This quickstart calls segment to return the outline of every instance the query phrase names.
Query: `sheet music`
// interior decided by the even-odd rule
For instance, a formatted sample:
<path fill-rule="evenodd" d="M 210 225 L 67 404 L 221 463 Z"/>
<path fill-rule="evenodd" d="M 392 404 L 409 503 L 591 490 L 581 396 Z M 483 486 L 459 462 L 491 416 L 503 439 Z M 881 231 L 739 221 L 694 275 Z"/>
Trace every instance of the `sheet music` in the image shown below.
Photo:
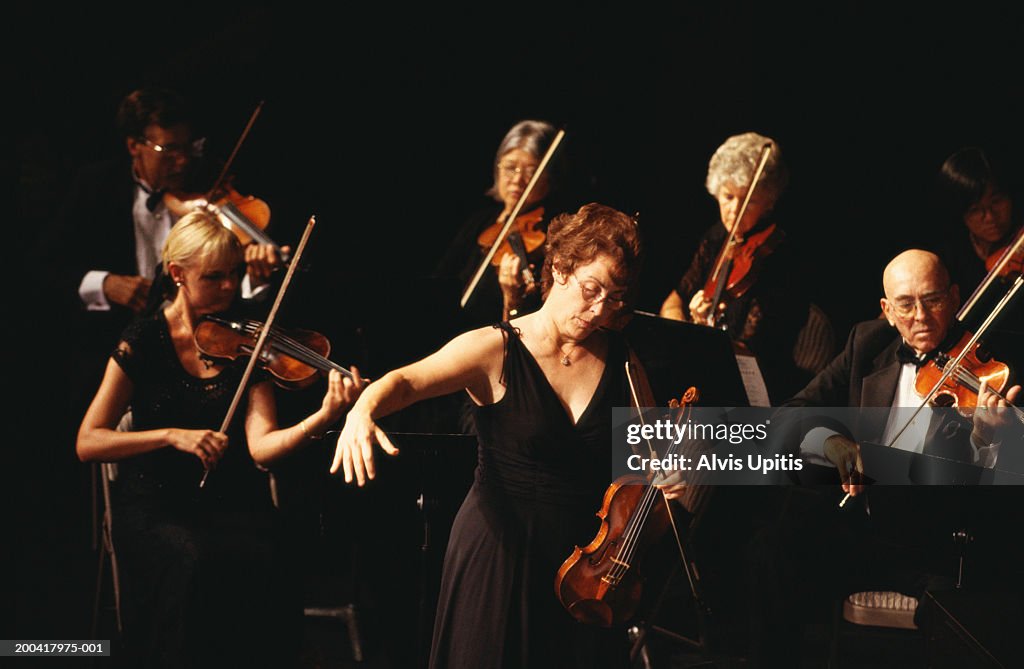
<path fill-rule="evenodd" d="M 736 359 L 737 363 L 750 406 L 757 407 L 767 407 L 771 406 L 766 386 L 755 356 L 740 353 L 736 353 Z"/>

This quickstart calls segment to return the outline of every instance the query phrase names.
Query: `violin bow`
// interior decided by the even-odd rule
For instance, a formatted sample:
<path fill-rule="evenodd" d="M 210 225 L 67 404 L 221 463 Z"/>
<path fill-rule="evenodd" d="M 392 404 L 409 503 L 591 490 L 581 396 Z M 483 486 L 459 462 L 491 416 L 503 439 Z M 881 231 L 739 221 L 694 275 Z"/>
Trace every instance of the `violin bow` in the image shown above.
<path fill-rule="evenodd" d="M 1024 283 L 1024 276 L 1018 276 L 1014 283 L 990 313 L 978 330 L 969 340 L 958 355 L 944 365 L 943 373 L 919 406 L 891 441 L 886 445 L 892 447 L 916 418 L 921 411 L 932 399 L 938 391 L 954 373 L 958 373 L 960 364 L 965 357 L 974 347 L 995 319 Z"/>
<path fill-rule="evenodd" d="M 690 581 L 691 588 L 695 587 L 687 567 L 688 562 L 683 544 L 681 533 L 678 527 L 669 501 L 662 490 L 658 490 L 659 496 L 665 507 L 684 569 Z M 636 383 L 632 375 L 633 364 L 628 359 L 625 363 L 625 372 L 632 400 L 637 411 L 641 425 L 646 425 Z M 690 388 L 684 397 L 691 398 L 695 402 L 700 393 L 694 388 Z M 644 437 L 650 454 L 653 458 L 657 456 L 657 452 L 648 438 Z M 681 413 L 679 419 L 688 413 L 691 404 L 682 405 L 682 411 L 687 413 Z M 651 394 L 649 388 L 645 388 L 645 394 L 648 398 Z"/>
<path fill-rule="evenodd" d="M 316 222 L 315 215 L 310 217 L 294 257 L 294 261 L 289 266 L 287 272 L 270 311 L 251 354 L 247 365 L 219 431 L 225 434 L 231 423 L 255 366 L 260 357 L 265 343 L 270 332 L 277 313 Z M 210 473 L 210 468 L 204 468 L 204 472 L 198 487 L 203 488 Z"/>
<path fill-rule="evenodd" d="M 256 107 L 250 116 L 248 121 L 232 150 L 220 173 L 206 196 L 208 201 L 211 197 L 223 184 L 227 176 L 229 170 L 233 162 L 251 130 L 263 107 L 265 100 L 261 100 Z"/>
<path fill-rule="evenodd" d="M 717 306 L 721 300 L 728 280 L 729 271 L 727 271 L 726 264 L 730 261 L 726 257 L 726 250 L 734 243 L 739 228 L 756 187 L 772 151 L 772 144 L 769 142 L 764 144 L 751 184 L 748 188 L 735 222 L 722 248 L 711 276 L 715 283 L 715 293 L 712 300 L 712 309 L 708 318 L 708 325 L 715 326 L 717 319 Z"/>
<path fill-rule="evenodd" d="M 553 139 L 541 161 L 496 238 L 465 290 L 460 300 L 460 307 L 464 308 L 475 291 L 496 252 L 508 234 L 510 229 L 543 173 L 552 156 L 560 144 L 565 134 L 565 130 L 561 128 Z"/>
<path fill-rule="evenodd" d="M 960 321 L 964 320 L 983 294 L 995 279 L 1001 274 L 1003 270 L 1024 247 L 1024 226 L 1016 235 L 1012 243 L 1008 246 L 1000 257 L 996 264 L 974 291 L 958 312 L 956 318 Z"/>
<path fill-rule="evenodd" d="M 251 221 L 230 202 L 217 206 L 212 204 L 213 197 L 224 184 L 231 166 L 241 148 L 248 136 L 266 101 L 261 100 L 251 114 L 248 121 L 217 178 L 205 196 L 207 206 L 217 214 L 223 224 L 230 229 L 235 225 L 253 240 L 260 244 L 272 246 L 276 249 L 285 263 L 290 262 L 291 258 L 290 254 L 286 254 L 278 244 Z"/>

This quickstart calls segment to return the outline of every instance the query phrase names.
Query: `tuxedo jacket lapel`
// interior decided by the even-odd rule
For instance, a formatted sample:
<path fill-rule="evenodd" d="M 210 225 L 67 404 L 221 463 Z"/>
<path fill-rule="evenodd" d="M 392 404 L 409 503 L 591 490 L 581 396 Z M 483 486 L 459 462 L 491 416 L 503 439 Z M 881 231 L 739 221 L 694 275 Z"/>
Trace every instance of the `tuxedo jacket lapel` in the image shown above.
<path fill-rule="evenodd" d="M 901 368 L 901 364 L 896 357 L 896 351 L 901 341 L 897 338 L 879 354 L 873 361 L 873 371 L 862 379 L 860 407 L 891 407 L 895 397 Z"/>

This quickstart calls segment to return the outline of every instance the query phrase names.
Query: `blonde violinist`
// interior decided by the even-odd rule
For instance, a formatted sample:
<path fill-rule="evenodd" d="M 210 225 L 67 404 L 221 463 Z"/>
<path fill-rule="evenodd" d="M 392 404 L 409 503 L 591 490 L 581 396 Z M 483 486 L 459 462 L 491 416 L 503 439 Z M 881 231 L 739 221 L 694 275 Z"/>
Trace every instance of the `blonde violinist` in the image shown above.
<path fill-rule="evenodd" d="M 80 426 L 76 449 L 82 461 L 117 461 L 120 471 L 114 486 L 114 536 L 125 586 L 126 648 L 139 666 L 205 666 L 206 662 L 260 667 L 269 657 L 283 667 L 295 646 L 297 599 L 284 573 L 277 515 L 270 498 L 267 476 L 255 464 L 270 465 L 319 436 L 342 415 L 361 390 L 362 382 L 352 382 L 332 370 L 320 408 L 294 426 L 279 428 L 271 382 L 257 380 L 247 392 L 235 427 L 217 432 L 243 374 L 242 366 L 220 366 L 200 357 L 192 333 L 200 316 L 225 310 L 234 302 L 245 267 L 243 250 L 236 236 L 209 214 L 197 212 L 186 215 L 172 227 L 163 250 L 163 268 L 176 287 L 171 304 L 127 327 L 107 364 L 104 378 Z M 115 429 L 129 408 L 133 419 L 131 431 Z M 204 489 L 198 487 L 205 468 L 212 472 Z"/>

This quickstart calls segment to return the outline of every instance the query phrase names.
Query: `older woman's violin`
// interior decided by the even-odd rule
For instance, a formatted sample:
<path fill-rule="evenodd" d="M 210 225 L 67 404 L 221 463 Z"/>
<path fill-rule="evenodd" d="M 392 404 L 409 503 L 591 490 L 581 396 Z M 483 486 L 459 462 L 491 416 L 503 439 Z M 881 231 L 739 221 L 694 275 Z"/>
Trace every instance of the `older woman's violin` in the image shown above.
<path fill-rule="evenodd" d="M 780 245 L 786 234 L 774 224 L 771 224 L 764 229 L 753 234 L 749 234 L 744 238 L 733 237 L 729 243 L 723 245 L 721 255 L 727 260 L 720 265 L 717 273 L 713 271 L 704 287 L 705 296 L 720 294 L 717 303 L 721 303 L 726 296 L 731 299 L 736 299 L 742 296 L 755 284 L 764 260 Z"/>
<path fill-rule="evenodd" d="M 460 301 L 460 307 L 465 308 L 476 289 L 485 271 L 492 265 L 499 265 L 504 254 L 500 253 L 520 215 L 522 209 L 540 178 L 554 153 L 560 144 L 565 134 L 564 129 L 558 131 L 541 160 L 537 168 L 510 214 L 491 236 L 493 237 L 483 260 L 461 296 Z M 522 252 L 520 256 L 521 266 L 526 270 L 529 265 L 526 255 L 529 252 L 519 248 Z M 530 231 L 532 239 L 536 242 L 537 237 L 534 230 L 526 225 L 521 225 L 516 230 Z M 522 240 L 525 246 L 525 235 L 521 234 Z M 510 250 L 516 251 L 514 245 Z M 543 237 L 539 243 L 543 245 Z M 519 242 L 508 242 L 514 244 Z"/>
<path fill-rule="evenodd" d="M 533 210 L 517 217 L 514 223 L 514 229 L 508 232 L 504 241 L 499 245 L 491 260 L 491 266 L 499 267 L 502 260 L 508 254 L 515 254 L 520 260 L 524 282 L 528 286 L 532 286 L 536 281 L 530 268 L 529 254 L 543 246 L 546 238 L 545 232 L 540 227 L 544 219 L 544 207 L 538 207 Z M 505 220 L 501 218 L 479 234 L 477 242 L 484 251 L 492 246 L 504 227 Z"/>
<path fill-rule="evenodd" d="M 761 231 L 743 237 L 738 234 L 749 204 L 772 150 L 771 142 L 763 146 L 758 165 L 734 223 L 717 256 L 703 289 L 704 299 L 710 301 L 713 306 L 708 314 L 706 325 L 718 328 L 723 313 L 719 306 L 729 299 L 739 298 L 753 286 L 763 260 L 774 251 L 784 238 L 784 233 L 773 224 Z"/>

